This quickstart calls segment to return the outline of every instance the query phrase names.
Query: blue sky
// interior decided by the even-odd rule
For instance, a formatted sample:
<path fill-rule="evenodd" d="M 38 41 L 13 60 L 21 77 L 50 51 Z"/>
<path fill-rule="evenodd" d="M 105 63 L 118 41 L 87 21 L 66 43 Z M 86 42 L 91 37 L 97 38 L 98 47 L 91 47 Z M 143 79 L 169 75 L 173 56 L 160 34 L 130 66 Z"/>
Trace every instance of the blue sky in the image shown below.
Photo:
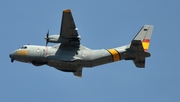
<path fill-rule="evenodd" d="M 180 24 L 180 1 L 176 0 L 150 0 L 128 0 L 124 1 L 116 0 L 105 0 L 101 1 L 93 0 L 86 1 L 82 0 L 53 0 L 46 1 L 44 0 L 31 0 L 27 1 L 21 0 L 0 0 L 0 31 L 1 45 L 0 84 L 0 101 L 5 102 L 51 102 L 95 102 L 99 101 L 104 102 L 154 102 L 176 102 L 180 101 L 180 69 L 179 56 L 178 52 L 180 52 L 179 34 Z M 82 38 L 81 43 L 86 46 L 92 49 L 112 48 L 127 44 L 129 43 L 143 25 L 147 24 L 154 25 L 154 29 L 149 50 L 151 57 L 146 60 L 146 69 L 137 69 L 131 61 L 121 61 L 103 65 L 92 68 L 83 69 L 83 78 L 74 77 L 72 73 L 67 73 L 61 72 L 51 67 L 46 66 L 36 67 L 30 64 L 22 63 L 16 61 L 13 63 L 10 62 L 9 54 L 16 49 L 25 44 L 30 44 L 45 45 L 44 37 L 48 29 L 50 30 L 50 34 L 59 34 L 62 14 L 62 11 L 67 8 L 71 9 L 79 34 Z"/>

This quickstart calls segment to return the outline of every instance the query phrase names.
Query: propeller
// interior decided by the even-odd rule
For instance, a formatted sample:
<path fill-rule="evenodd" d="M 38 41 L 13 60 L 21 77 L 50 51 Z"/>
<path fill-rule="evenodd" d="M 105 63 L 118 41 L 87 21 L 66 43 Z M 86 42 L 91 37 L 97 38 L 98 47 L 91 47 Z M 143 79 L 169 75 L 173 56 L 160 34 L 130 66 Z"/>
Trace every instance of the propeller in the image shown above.
<path fill-rule="evenodd" d="M 49 41 L 49 29 L 48 32 L 46 34 L 46 47 Z"/>

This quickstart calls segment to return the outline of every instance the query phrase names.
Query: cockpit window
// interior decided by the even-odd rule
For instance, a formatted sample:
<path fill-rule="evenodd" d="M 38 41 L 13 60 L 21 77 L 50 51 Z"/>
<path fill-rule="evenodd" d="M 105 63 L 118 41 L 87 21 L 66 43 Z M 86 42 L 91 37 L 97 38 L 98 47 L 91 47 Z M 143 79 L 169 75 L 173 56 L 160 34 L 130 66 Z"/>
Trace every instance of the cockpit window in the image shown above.
<path fill-rule="evenodd" d="M 25 46 L 21 47 L 21 49 L 28 49 L 26 48 L 28 47 Z"/>

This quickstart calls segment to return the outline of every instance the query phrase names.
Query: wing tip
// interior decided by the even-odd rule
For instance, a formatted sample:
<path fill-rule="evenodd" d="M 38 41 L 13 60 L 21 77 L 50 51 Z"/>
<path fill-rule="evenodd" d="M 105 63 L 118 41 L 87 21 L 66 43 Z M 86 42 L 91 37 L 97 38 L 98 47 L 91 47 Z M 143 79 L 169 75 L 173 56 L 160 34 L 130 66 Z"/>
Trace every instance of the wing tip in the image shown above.
<path fill-rule="evenodd" d="M 63 12 L 68 13 L 72 12 L 71 11 L 70 9 L 65 9 L 67 10 L 63 10 Z"/>

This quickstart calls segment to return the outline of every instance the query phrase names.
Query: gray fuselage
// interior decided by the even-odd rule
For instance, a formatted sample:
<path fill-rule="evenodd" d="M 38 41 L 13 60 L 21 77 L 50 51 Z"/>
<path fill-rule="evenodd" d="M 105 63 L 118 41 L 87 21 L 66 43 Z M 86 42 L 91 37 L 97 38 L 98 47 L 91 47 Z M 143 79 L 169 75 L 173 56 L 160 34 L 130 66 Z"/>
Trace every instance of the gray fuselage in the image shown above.
<path fill-rule="evenodd" d="M 49 46 L 43 46 L 29 45 L 25 45 L 22 47 L 14 51 L 10 56 L 13 60 L 16 60 L 22 62 L 31 63 L 36 66 L 44 65 L 45 64 L 56 68 L 60 70 L 68 71 L 69 70 L 73 70 L 73 67 L 71 66 L 86 67 L 92 67 L 116 61 L 123 59 L 123 55 L 121 53 L 125 52 L 127 47 L 128 46 L 124 46 L 112 49 L 107 50 L 103 49 L 99 50 L 92 50 L 81 45 L 80 46 L 78 49 L 60 48 L 60 44 L 57 45 L 53 47 Z"/>

